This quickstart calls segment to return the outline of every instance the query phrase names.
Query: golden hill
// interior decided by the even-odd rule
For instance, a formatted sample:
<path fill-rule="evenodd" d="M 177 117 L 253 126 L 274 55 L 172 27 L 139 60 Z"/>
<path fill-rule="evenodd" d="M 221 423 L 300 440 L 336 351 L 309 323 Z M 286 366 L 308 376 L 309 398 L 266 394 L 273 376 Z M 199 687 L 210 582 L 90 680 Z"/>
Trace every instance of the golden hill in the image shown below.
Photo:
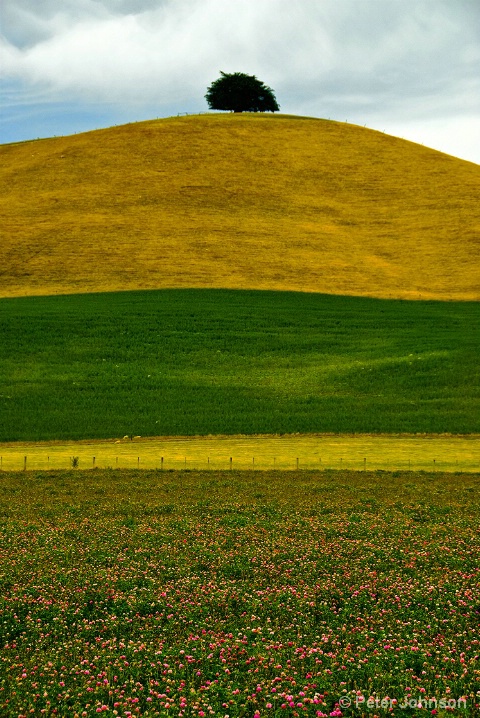
<path fill-rule="evenodd" d="M 76 135 L 1 146 L 0 203 L 2 234 L 0 244 L 0 296 L 11 296 L 174 287 L 215 287 L 274 289 L 414 299 L 479 299 L 480 166 L 359 126 L 300 117 L 222 114 L 160 119 Z"/>

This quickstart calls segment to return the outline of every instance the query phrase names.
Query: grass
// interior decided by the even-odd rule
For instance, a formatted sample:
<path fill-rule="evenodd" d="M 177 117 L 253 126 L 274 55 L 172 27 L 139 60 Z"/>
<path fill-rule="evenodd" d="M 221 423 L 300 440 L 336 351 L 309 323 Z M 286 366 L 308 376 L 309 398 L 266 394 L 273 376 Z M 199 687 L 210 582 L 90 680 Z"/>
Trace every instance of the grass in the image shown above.
<path fill-rule="evenodd" d="M 274 717 L 309 716 L 419 716 L 436 709 L 440 718 L 457 713 L 474 718 L 480 711 L 478 651 L 480 475 L 349 472 L 152 472 L 98 471 L 3 473 L 0 484 L 0 538 L 2 551 L 0 615 L 1 646 L 0 713 L 11 716 L 54 715 L 75 718 L 98 715 Z"/>
<path fill-rule="evenodd" d="M 429 471 L 478 472 L 480 468 L 480 442 L 478 436 L 344 435 L 326 435 L 164 437 L 147 439 L 140 437 L 103 441 L 23 443 L 0 444 L 0 470 L 37 470 L 64 469 L 73 466 L 73 460 L 81 468 L 132 468 L 172 470 L 186 469 L 219 470 L 241 470 L 348 469 Z"/>
<path fill-rule="evenodd" d="M 1 297 L 171 287 L 202 287 L 287 290 L 412 299 L 479 300 L 477 235 L 480 227 L 480 167 L 409 142 L 350 124 L 293 117 L 222 114 L 163 119 L 72 136 L 0 146 L 0 213 L 3 233 L 0 248 Z"/>
<path fill-rule="evenodd" d="M 147 436 L 228 434 L 357 433 L 479 433 L 479 334 L 472 329 L 479 324 L 479 303 L 412 302 L 290 293 L 195 290 L 160 291 L 6 299 L 0 302 L 1 345 L 0 350 L 0 442 L 123 437 L 129 434 Z"/>

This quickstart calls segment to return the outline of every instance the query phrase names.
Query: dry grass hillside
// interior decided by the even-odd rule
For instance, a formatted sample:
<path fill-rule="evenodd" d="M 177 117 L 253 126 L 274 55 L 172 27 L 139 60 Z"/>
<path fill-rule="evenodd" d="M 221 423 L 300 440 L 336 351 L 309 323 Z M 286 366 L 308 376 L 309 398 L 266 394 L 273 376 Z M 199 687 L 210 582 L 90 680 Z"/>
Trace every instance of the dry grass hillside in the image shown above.
<path fill-rule="evenodd" d="M 0 245 L 0 297 L 167 287 L 216 287 L 274 289 L 414 299 L 479 299 L 480 166 L 387 135 L 348 124 L 297 117 L 221 114 L 162 119 L 71 136 L 1 146 L 0 199 L 2 234 Z"/>

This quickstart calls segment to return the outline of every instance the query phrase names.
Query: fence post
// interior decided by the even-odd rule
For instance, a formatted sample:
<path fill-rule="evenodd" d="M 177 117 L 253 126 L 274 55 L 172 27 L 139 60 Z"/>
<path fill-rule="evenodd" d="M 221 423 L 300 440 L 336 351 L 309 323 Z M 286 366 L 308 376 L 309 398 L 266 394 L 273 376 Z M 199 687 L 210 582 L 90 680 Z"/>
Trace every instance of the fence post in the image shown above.
<path fill-rule="evenodd" d="M 95 456 L 93 456 L 92 465 L 93 469 L 95 466 Z"/>
<path fill-rule="evenodd" d="M 364 471 L 366 471 L 366 456 L 364 459 Z"/>
<path fill-rule="evenodd" d="M 254 471 L 255 469 L 255 459 L 253 456 L 252 461 L 252 465 Z"/>
<path fill-rule="evenodd" d="M 296 468 L 298 471 L 299 467 L 299 459 L 297 456 L 296 461 Z"/>
<path fill-rule="evenodd" d="M 164 458 L 162 455 L 161 460 L 161 470 L 163 470 L 163 466 Z"/>
<path fill-rule="evenodd" d="M 26 471 L 27 463 L 27 456 L 24 456 L 24 471 Z"/>
<path fill-rule="evenodd" d="M 232 468 L 232 457 L 230 457 L 230 471 Z"/>

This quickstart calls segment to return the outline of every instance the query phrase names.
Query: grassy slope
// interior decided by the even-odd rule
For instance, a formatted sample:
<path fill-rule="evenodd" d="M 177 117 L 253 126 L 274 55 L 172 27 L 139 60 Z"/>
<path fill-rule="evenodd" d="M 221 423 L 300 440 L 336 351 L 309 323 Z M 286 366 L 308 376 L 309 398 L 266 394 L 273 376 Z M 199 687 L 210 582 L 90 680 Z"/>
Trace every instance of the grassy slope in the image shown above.
<path fill-rule="evenodd" d="M 405 298 L 478 299 L 478 237 L 480 226 L 480 167 L 402 140 L 347 124 L 292 117 L 211 115 L 152 121 L 73 136 L 0 147 L 0 209 L 3 232 L 0 247 L 0 296 L 10 296 L 171 287 L 213 287 L 274 289 Z"/>
<path fill-rule="evenodd" d="M 5 299 L 0 302 L 0 441 L 118 436 L 126 434 L 155 435 L 320 432 L 438 432 L 467 433 L 480 431 L 479 333 L 471 330 L 479 324 L 480 303 L 412 302 L 293 293 L 198 290 L 158 291 Z"/>

